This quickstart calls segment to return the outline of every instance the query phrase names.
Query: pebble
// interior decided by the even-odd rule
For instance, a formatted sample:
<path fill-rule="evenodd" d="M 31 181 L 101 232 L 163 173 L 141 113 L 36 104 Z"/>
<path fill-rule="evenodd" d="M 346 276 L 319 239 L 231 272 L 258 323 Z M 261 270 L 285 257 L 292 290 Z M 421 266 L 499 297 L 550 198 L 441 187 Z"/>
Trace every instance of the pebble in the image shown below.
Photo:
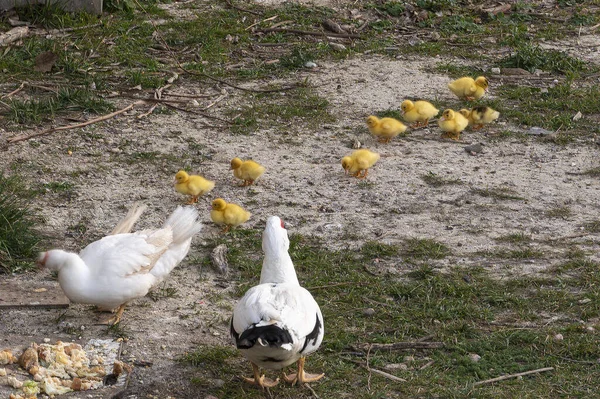
<path fill-rule="evenodd" d="M 213 381 L 213 385 L 217 388 L 221 388 L 225 383 L 225 381 L 220 379 L 214 379 Z"/>
<path fill-rule="evenodd" d="M 313 68 L 317 67 L 317 64 L 311 61 L 309 61 L 304 64 L 304 66 L 307 68 Z"/>
<path fill-rule="evenodd" d="M 408 368 L 408 366 L 404 363 L 394 363 L 392 364 L 388 364 L 384 366 L 384 369 L 391 370 L 407 370 Z"/>
<path fill-rule="evenodd" d="M 48 338 L 44 338 L 43 341 L 45 343 L 49 343 L 51 340 Z"/>
<path fill-rule="evenodd" d="M 526 134 L 535 135 L 549 135 L 553 133 L 552 131 L 547 130 L 540 127 L 531 127 L 530 129 L 525 131 Z"/>
<path fill-rule="evenodd" d="M 591 333 L 595 332 L 595 328 L 592 326 L 589 326 L 585 327 L 586 331 L 590 333 Z"/>
<path fill-rule="evenodd" d="M 578 303 L 581 304 L 586 304 L 592 301 L 590 298 L 584 298 L 586 299 L 579 300 Z"/>
<path fill-rule="evenodd" d="M 470 145 L 464 147 L 465 151 L 468 153 L 472 155 L 475 155 L 483 152 L 483 148 L 482 144 L 478 143 Z"/>
<path fill-rule="evenodd" d="M 495 68 L 491 68 L 491 72 L 494 74 L 499 74 L 501 73 L 501 69 L 497 67 L 493 67 Z"/>
<path fill-rule="evenodd" d="M 572 120 L 575 121 L 576 121 L 582 118 L 583 115 L 582 114 L 579 110 L 573 117 Z"/>
<path fill-rule="evenodd" d="M 562 341 L 564 338 L 562 334 L 558 333 L 559 334 L 555 334 L 553 338 L 555 342 L 556 341 Z"/>
<path fill-rule="evenodd" d="M 346 50 L 346 46 L 342 45 L 344 44 L 334 43 L 329 43 L 330 47 L 335 50 L 338 51 L 342 51 Z"/>
<path fill-rule="evenodd" d="M 367 308 L 363 310 L 363 314 L 366 316 L 370 316 L 368 317 L 375 315 L 375 309 L 371 308 Z"/>
<path fill-rule="evenodd" d="M 472 353 L 468 355 L 470 360 L 475 363 L 480 361 L 481 357 L 480 355 L 473 353 Z"/>

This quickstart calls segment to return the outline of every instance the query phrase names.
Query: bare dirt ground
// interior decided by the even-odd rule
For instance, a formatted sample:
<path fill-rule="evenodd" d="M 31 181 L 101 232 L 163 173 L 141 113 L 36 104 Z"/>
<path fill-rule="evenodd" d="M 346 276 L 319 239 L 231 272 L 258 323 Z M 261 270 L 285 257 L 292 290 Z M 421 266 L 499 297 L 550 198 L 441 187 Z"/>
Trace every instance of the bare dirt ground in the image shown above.
<path fill-rule="evenodd" d="M 235 298 L 226 295 L 232 284 L 200 264 L 210 253 L 205 240 L 221 233 L 209 220 L 209 199 L 220 197 L 245 205 L 254 215 L 245 227 L 261 231 L 268 215 L 279 215 L 288 223 L 289 232 L 321 237 L 324 244 L 334 249 L 355 249 L 371 239 L 394 245 L 409 237 L 432 238 L 458 250 L 435 266 L 480 264 L 495 271 L 502 278 L 541 271 L 552 265 L 552 239 L 577 235 L 583 222 L 597 217 L 599 210 L 600 187 L 594 179 L 576 174 L 597 166 L 598 149 L 590 145 L 559 146 L 543 140 L 491 140 L 499 130 L 521 130 L 502 121 L 481 132 L 465 132 L 462 143 L 437 140 L 440 132 L 435 124 L 383 145 L 369 136 L 363 120 L 377 110 L 398 109 L 401 99 L 416 96 L 450 102 L 454 101 L 446 87 L 449 77 L 425 72 L 440 59 L 414 58 L 391 59 L 378 56 L 361 56 L 343 62 L 319 64 L 318 69 L 299 73 L 298 80 L 308 77 L 330 104 L 330 112 L 338 118 L 334 123 L 312 129 L 291 124 L 285 132 L 265 127 L 248 136 L 202 127 L 200 118 L 184 113 L 156 114 L 140 120 L 135 117 L 146 110 L 140 108 L 106 123 L 90 126 L 78 131 L 67 131 L 13 145 L 2 156 L 3 167 L 19 162 L 20 172 L 42 183 L 70 180 L 75 188 L 66 194 L 48 193 L 32 205 L 44 218 L 46 232 L 57 238 L 55 246 L 78 251 L 82 245 L 107 234 L 134 201 L 141 201 L 150 206 L 136 227 L 140 229 L 159 225 L 183 199 L 172 187 L 173 175 L 186 165 L 217 183 L 214 191 L 197 205 L 205 225 L 186 260 L 175 269 L 165 284 L 178 290 L 175 297 L 137 299 L 126 309 L 123 325 L 129 336 L 124 345 L 122 360 L 151 362 L 151 367 L 136 367 L 123 398 L 203 398 L 207 396 L 189 383 L 195 372 L 177 360 L 199 345 L 227 345 L 229 309 Z M 0 313 L 0 347 L 21 348 L 44 338 L 82 341 L 107 336 L 106 327 L 95 324 L 100 317 L 87 305 L 73 305 L 67 310 L 10 310 Z M 548 261 L 505 265 L 477 258 L 473 253 L 490 249 L 498 236 L 520 232 L 539 238 L 535 245 L 548 254 Z M 339 159 L 350 152 L 355 139 L 383 156 L 364 182 L 343 175 Z M 235 185 L 228 166 L 233 156 L 250 157 L 262 163 L 268 170 L 257 185 L 244 189 Z M 502 200 L 477 194 L 477 189 L 505 189 L 523 199 Z M 420 177 L 431 172 L 445 179 L 458 179 L 462 184 L 431 187 Z M 48 273 L 10 277 L 17 285 L 20 280 L 48 281 Z M 126 162 L 139 152 L 155 152 L 160 155 L 150 161 Z M 402 262 L 383 266 L 381 271 L 398 275 L 408 268 Z M 568 206 L 572 213 L 566 217 L 546 217 L 547 210 Z M 470 143 L 483 143 L 483 153 L 473 156 L 462 148 Z M 176 156 L 191 152 L 195 154 L 178 165 Z M 229 107 L 237 101 L 233 97 L 215 107 Z M 87 397 L 75 392 L 64 397 Z M 187 85 L 185 90 L 192 93 L 195 88 Z M 75 227 L 85 225 L 84 233 Z"/>

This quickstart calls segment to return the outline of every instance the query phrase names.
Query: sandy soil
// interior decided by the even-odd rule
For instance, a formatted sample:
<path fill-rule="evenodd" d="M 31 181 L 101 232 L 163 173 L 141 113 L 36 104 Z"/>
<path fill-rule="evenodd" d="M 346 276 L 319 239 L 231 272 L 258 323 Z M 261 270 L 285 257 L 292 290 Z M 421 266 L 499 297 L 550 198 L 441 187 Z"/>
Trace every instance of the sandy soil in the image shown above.
<path fill-rule="evenodd" d="M 58 239 L 55 245 L 72 251 L 108 233 L 133 201 L 142 201 L 150 206 L 136 228 L 158 226 L 183 199 L 172 188 L 172 178 L 179 168 L 187 166 L 218 183 L 209 198 L 221 197 L 245 205 L 254 215 L 245 227 L 261 230 L 268 215 L 278 215 L 287 221 L 289 232 L 321 237 L 329 248 L 357 248 L 370 239 L 398 245 L 409 237 L 432 238 L 452 247 L 454 255 L 436 264 L 440 269 L 450 265 L 484 265 L 503 277 L 534 273 L 552 265 L 553 245 L 534 244 L 549 255 L 545 262 L 491 263 L 472 254 L 496 246 L 494 238 L 511 233 L 524 232 L 538 239 L 567 237 L 580 233 L 581 223 L 598 218 L 600 187 L 594 179 L 574 174 L 597 166 L 598 148 L 586 145 L 557 146 L 548 141 L 511 139 L 496 142 L 490 139 L 494 132 L 521 129 L 501 121 L 481 133 L 465 132 L 462 143 L 440 141 L 437 125 L 411 132 L 407 138 L 380 145 L 369 135 L 363 121 L 369 113 L 397 107 L 404 97 L 423 97 L 454 102 L 446 88 L 449 77 L 423 72 L 439 59 L 392 59 L 369 55 L 339 63 L 324 63 L 315 71 L 299 73 L 298 80 L 308 76 L 328 102 L 337 122 L 312 130 L 294 124 L 286 131 L 265 128 L 247 136 L 201 127 L 201 119 L 185 113 L 157 114 L 140 120 L 135 117 L 146 110 L 140 108 L 108 123 L 60 133 L 11 146 L 2 156 L 3 170 L 18 162 L 20 172 L 37 182 L 70 181 L 76 186 L 70 195 L 47 193 L 31 205 L 44 216 L 46 231 Z M 206 225 L 195 241 L 191 253 L 165 283 L 177 289 L 177 296 L 156 301 L 146 298 L 133 302 L 124 315 L 124 325 L 131 337 L 124 346 L 123 359 L 153 362 L 151 367 L 137 367 L 122 398 L 172 397 L 203 398 L 207 395 L 189 384 L 194 371 L 177 363 L 178 358 L 200 345 L 228 345 L 229 298 L 213 303 L 210 298 L 231 288 L 230 283 L 199 264 L 211 250 L 203 245 L 207 238 L 220 233 L 209 221 L 209 199 L 201 199 L 198 208 Z M 95 325 L 100 317 L 87 305 L 73 305 L 67 310 L 11 310 L 0 313 L 0 347 L 22 347 L 42 338 L 83 341 L 106 335 L 106 327 Z M 364 183 L 343 174 L 339 159 L 350 152 L 355 139 L 383 156 Z M 235 185 L 228 169 L 231 157 L 251 157 L 265 165 L 268 171 L 256 186 L 244 189 Z M 508 188 L 524 200 L 501 200 L 475 194 L 472 189 Z M 445 178 L 459 179 L 463 184 L 432 188 L 420 177 L 430 172 Z M 567 205 L 573 213 L 565 218 L 547 218 L 546 210 Z M 136 153 L 155 151 L 159 159 L 126 163 Z M 484 144 L 484 153 L 474 156 L 464 151 L 465 144 L 478 142 Z M 401 274 L 408 266 L 400 262 L 385 266 L 384 273 Z M 20 279 L 48 280 L 48 273 L 11 277 L 17 285 Z M 74 233 L 79 223 L 88 229 L 83 235 Z M 231 106 L 235 99 L 217 104 L 217 108 Z M 179 162 L 166 156 L 188 155 Z"/>

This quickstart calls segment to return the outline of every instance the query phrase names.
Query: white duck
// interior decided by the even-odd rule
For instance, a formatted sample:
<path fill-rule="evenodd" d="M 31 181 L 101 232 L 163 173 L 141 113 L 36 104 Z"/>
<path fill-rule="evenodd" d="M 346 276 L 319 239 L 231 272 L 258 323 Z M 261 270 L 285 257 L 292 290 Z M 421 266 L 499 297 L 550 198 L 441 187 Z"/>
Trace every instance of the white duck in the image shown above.
<path fill-rule="evenodd" d="M 134 233 L 122 233 L 129 231 L 143 210 L 135 206 L 124 219 L 118 224 L 110 235 L 88 245 L 78 254 L 56 249 L 41 253 L 38 262 L 41 266 L 57 272 L 59 283 L 65 294 L 72 302 L 92 304 L 104 310 L 112 310 L 118 308 L 116 316 L 106 322 L 115 324 L 119 322 L 127 302 L 146 295 L 151 287 L 163 280 L 188 252 L 193 235 L 200 231 L 202 226 L 198 221 L 198 211 L 191 207 L 178 207 L 160 229 L 139 231 Z"/>
<path fill-rule="evenodd" d="M 282 375 L 286 381 L 292 384 L 317 381 L 325 374 L 315 375 L 304 373 L 305 356 L 317 350 L 321 344 L 324 334 L 323 318 L 319 307 L 309 291 L 300 286 L 292 261 L 288 253 L 289 245 L 287 231 L 279 217 L 270 216 L 263 234 L 262 247 L 265 254 L 261 274 L 260 284 L 250 289 L 235 307 L 231 323 L 231 334 L 237 347 L 252 364 L 254 378 L 243 378 L 248 382 L 263 387 L 272 387 L 278 384 L 279 378 L 272 380 L 260 374 L 259 367 L 278 370 L 298 361 L 298 372 L 290 375 Z"/>

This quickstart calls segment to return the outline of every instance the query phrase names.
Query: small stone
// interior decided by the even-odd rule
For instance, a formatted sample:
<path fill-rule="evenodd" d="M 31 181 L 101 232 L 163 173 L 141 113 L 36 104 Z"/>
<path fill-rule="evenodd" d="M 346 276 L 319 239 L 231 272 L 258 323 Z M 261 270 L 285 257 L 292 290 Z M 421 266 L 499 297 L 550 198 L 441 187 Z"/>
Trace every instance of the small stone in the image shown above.
<path fill-rule="evenodd" d="M 472 155 L 475 155 L 483 152 L 483 148 L 482 144 L 478 143 L 470 145 L 464 147 L 465 151 Z"/>
<path fill-rule="evenodd" d="M 545 136 L 552 134 L 553 132 L 542 128 L 540 127 L 534 127 L 536 126 L 532 127 L 528 130 L 525 131 L 526 134 L 534 135 Z"/>
<path fill-rule="evenodd" d="M 363 310 L 363 314 L 366 316 L 370 316 L 368 317 L 375 315 L 375 309 L 371 308 L 367 308 Z"/>
<path fill-rule="evenodd" d="M 52 341 L 48 338 L 44 338 L 43 341 L 45 343 L 49 343 Z"/>
<path fill-rule="evenodd" d="M 403 358 L 404 363 L 410 363 L 415 361 L 414 356 L 412 356 L 408 355 Z"/>
<path fill-rule="evenodd" d="M 317 64 L 315 62 L 309 61 L 304 64 L 304 66 L 307 68 L 316 68 L 317 66 Z"/>
<path fill-rule="evenodd" d="M 573 117 L 572 120 L 575 121 L 576 121 L 582 118 L 583 115 L 582 114 L 579 110 Z"/>
<path fill-rule="evenodd" d="M 334 43 L 329 43 L 329 46 L 333 49 L 337 51 L 344 51 L 346 50 L 346 46 L 342 45 L 344 44 Z"/>
<path fill-rule="evenodd" d="M 352 148 L 355 149 L 360 149 L 362 145 L 360 141 L 358 139 L 354 139 L 354 140 L 352 144 Z"/>
<path fill-rule="evenodd" d="M 121 153 L 122 151 L 121 149 L 117 148 L 112 148 L 110 151 L 110 152 L 115 153 Z"/>
<path fill-rule="evenodd" d="M 499 74 L 501 73 L 501 69 L 497 67 L 493 67 L 495 68 L 491 68 L 491 72 L 494 74 Z"/>
<path fill-rule="evenodd" d="M 224 380 L 220 379 L 214 379 L 213 381 L 213 385 L 217 388 L 221 388 L 225 384 Z"/>
<path fill-rule="evenodd" d="M 556 341 L 562 341 L 564 338 L 562 334 L 558 333 L 559 334 L 555 334 L 553 338 L 555 342 Z"/>
<path fill-rule="evenodd" d="M 195 107 L 199 107 L 200 105 L 198 101 L 194 99 L 193 99 L 189 102 L 191 106 Z"/>
<path fill-rule="evenodd" d="M 136 85 L 138 86 L 135 86 L 131 89 L 133 90 L 137 90 L 141 91 L 142 90 L 142 86 L 140 85 Z"/>
<path fill-rule="evenodd" d="M 579 300 L 578 303 L 581 304 L 586 304 L 592 301 L 590 298 L 584 298 L 586 299 Z"/>
<path fill-rule="evenodd" d="M 595 332 L 595 328 L 592 326 L 586 326 L 585 328 L 586 332 L 592 333 Z"/>
<path fill-rule="evenodd" d="M 480 361 L 481 357 L 480 355 L 473 353 L 472 353 L 468 355 L 470 360 L 475 363 Z"/>

